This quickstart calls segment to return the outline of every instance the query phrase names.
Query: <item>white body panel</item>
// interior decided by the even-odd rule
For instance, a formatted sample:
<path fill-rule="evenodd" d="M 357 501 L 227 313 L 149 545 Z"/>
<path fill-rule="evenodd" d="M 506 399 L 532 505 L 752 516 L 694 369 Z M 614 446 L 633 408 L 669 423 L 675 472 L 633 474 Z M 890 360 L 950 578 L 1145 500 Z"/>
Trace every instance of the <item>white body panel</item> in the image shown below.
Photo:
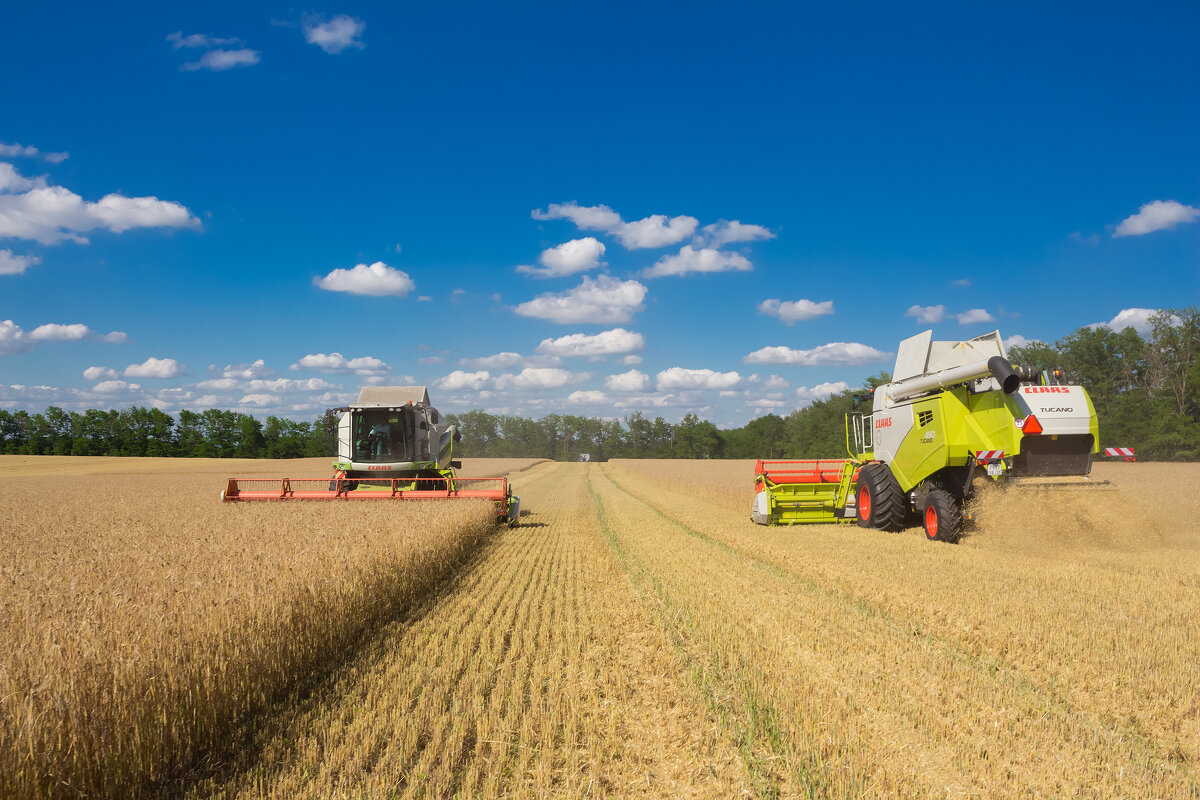
<path fill-rule="evenodd" d="M 1086 434 L 1090 432 L 1090 417 L 1088 400 L 1083 389 L 1078 386 L 1034 386 L 1024 385 L 1014 396 L 1025 416 L 1033 414 L 1042 426 L 1044 435 Z"/>
<path fill-rule="evenodd" d="M 886 392 L 875 391 L 875 408 L 873 416 L 874 459 L 888 463 L 892 462 L 900 445 L 912 429 L 915 423 L 912 404 L 896 405 L 885 399 Z"/>

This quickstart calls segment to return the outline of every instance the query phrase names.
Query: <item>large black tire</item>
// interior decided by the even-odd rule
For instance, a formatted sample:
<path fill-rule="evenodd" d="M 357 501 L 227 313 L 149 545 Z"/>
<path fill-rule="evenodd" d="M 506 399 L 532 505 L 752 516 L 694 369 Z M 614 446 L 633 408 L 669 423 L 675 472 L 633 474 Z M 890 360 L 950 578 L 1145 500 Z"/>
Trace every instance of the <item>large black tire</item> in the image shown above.
<path fill-rule="evenodd" d="M 906 499 L 895 477 L 886 466 L 878 462 L 871 462 L 860 469 L 857 487 L 856 506 L 858 513 L 858 523 L 861 527 L 892 531 L 898 531 L 903 528 L 907 507 Z"/>
<path fill-rule="evenodd" d="M 957 500 L 947 491 L 940 489 L 933 489 L 926 495 L 922 517 L 926 536 L 929 541 L 939 541 L 949 543 L 956 543 L 961 535 L 963 522 L 961 509 Z"/>

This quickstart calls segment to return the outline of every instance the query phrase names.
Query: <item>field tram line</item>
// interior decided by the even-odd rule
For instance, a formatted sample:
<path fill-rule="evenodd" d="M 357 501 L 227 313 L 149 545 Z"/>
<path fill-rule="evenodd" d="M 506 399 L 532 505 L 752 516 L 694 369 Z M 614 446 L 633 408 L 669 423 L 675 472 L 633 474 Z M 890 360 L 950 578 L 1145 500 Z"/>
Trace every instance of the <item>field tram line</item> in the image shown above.
<path fill-rule="evenodd" d="M 548 560 L 553 558 L 549 538 L 520 536 L 521 528 L 501 533 L 506 539 L 519 537 L 523 545 L 516 553 L 508 554 L 497 563 L 499 556 L 495 551 L 479 573 L 475 585 L 488 584 L 487 594 L 478 601 L 465 604 L 472 611 L 468 622 L 454 626 L 459 633 L 477 632 L 473 639 L 446 648 L 447 639 L 443 639 L 441 650 L 450 650 L 453 666 L 440 661 L 433 665 L 429 672 L 452 672 L 454 677 L 444 682 L 449 687 L 462 687 L 470 671 L 472 661 L 490 634 L 502 628 L 499 648 L 495 653 L 497 668 L 490 671 L 481 687 L 480 701 L 485 707 L 489 704 L 502 677 L 503 664 L 512 662 L 514 653 L 520 654 L 520 640 L 514 645 L 514 632 L 519 632 L 528 620 L 531 604 L 527 601 L 533 589 L 548 571 Z M 442 726 L 430 736 L 420 737 L 421 746 L 411 755 L 404 779 L 396 788 L 401 794 L 412 788 L 410 776 L 431 773 L 442 758 L 450 731 Z M 472 754 L 464 737 L 453 760 L 460 766 L 467 764 Z M 506 761 L 519 756 L 520 743 L 509 739 L 504 756 Z M 461 698 L 455 693 L 442 700 L 452 708 L 458 703 L 469 702 L 471 698 Z M 497 576 L 508 580 L 493 580 L 486 567 L 493 566 L 505 570 Z M 457 594 L 464 599 L 471 596 L 471 587 L 463 587 Z M 410 710 L 410 718 L 417 717 L 418 702 Z M 519 590 L 513 590 L 523 576 Z"/>
<path fill-rule="evenodd" d="M 634 587 L 648 602 L 673 647 L 677 657 L 687 669 L 689 683 L 730 736 L 741 758 L 757 797 L 778 798 L 785 774 L 777 767 L 780 762 L 793 764 L 788 771 L 794 784 L 803 787 L 805 797 L 831 797 L 833 781 L 819 752 L 805 752 L 790 743 L 778 721 L 780 712 L 756 690 L 754 676 L 749 674 L 729 674 L 715 654 L 705 649 L 691 629 L 685 607 L 672 602 L 669 589 L 638 557 L 624 547 L 610 524 L 604 501 L 595 490 L 589 473 L 588 489 L 602 535 Z"/>
<path fill-rule="evenodd" d="M 788 582 L 814 596 L 830 599 L 868 619 L 880 622 L 901 634 L 917 639 L 925 646 L 1025 697 L 1033 699 L 1049 714 L 1053 713 L 1060 720 L 1079 723 L 1088 730 L 1096 743 L 1119 749 L 1118 741 L 1132 746 L 1135 761 L 1151 772 L 1161 772 L 1161 765 L 1169 764 L 1180 773 L 1175 776 L 1193 787 L 1190 796 L 1200 798 L 1200 784 L 1192 760 L 1178 757 L 1176 752 L 1163 752 L 1163 745 L 1149 739 L 1136 724 L 1124 724 L 1117 721 L 1107 722 L 1073 706 L 1064 696 L 1052 687 L 1044 687 L 1018 668 L 999 660 L 980 658 L 950 639 L 926 631 L 919 621 L 911 624 L 896 618 L 869 600 L 824 584 L 809 577 L 792 571 L 775 561 L 758 556 L 721 539 L 696 529 L 665 511 L 651 500 L 637 493 L 615 479 L 606 465 L 600 465 L 602 474 L 613 486 L 689 536 L 734 557 L 771 576 Z"/>

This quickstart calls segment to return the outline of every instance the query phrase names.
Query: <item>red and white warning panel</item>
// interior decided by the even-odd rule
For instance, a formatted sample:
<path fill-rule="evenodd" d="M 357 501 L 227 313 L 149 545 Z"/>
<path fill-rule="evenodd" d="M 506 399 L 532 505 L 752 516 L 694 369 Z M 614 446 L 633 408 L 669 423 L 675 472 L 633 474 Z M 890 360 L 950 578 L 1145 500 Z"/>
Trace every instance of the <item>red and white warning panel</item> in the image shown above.
<path fill-rule="evenodd" d="M 976 452 L 976 459 L 980 462 L 986 462 L 1002 460 L 1004 456 L 1004 450 L 984 450 Z"/>
<path fill-rule="evenodd" d="M 1136 461 L 1134 448 L 1110 447 L 1105 448 L 1104 456 L 1108 457 L 1118 457 L 1123 458 L 1127 461 Z"/>

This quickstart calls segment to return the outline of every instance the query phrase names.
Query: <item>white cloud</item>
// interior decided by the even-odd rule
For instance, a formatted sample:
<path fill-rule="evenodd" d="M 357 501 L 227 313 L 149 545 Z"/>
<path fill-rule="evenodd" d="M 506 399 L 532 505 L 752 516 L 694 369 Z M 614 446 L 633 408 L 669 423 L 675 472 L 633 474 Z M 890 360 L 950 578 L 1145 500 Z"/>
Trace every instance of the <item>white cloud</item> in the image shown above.
<path fill-rule="evenodd" d="M 983 308 L 975 308 L 956 315 L 956 319 L 960 324 L 965 325 L 993 322 L 995 318 Z"/>
<path fill-rule="evenodd" d="M 586 276 L 578 287 L 559 294 L 546 293 L 516 306 L 514 310 L 518 315 L 549 320 L 564 324 L 589 323 L 628 323 L 635 312 L 641 310 L 647 289 L 643 284 L 633 280 L 621 281 L 608 275 L 602 275 L 594 280 Z"/>
<path fill-rule="evenodd" d="M 952 286 L 961 287 L 968 287 L 972 285 L 971 279 L 967 278 L 960 278 L 962 279 L 957 279 L 950 282 Z"/>
<path fill-rule="evenodd" d="M 650 376 L 634 369 L 627 372 L 608 376 L 605 380 L 605 388 L 611 391 L 622 392 L 644 392 L 650 389 Z"/>
<path fill-rule="evenodd" d="M 41 262 L 41 258 L 36 256 L 18 255 L 14 254 L 10 249 L 0 249 L 0 275 L 15 275 L 22 274 L 30 266 L 35 265 Z"/>
<path fill-rule="evenodd" d="M 768 299 L 761 302 L 758 306 L 758 311 L 763 314 L 776 317 L 790 325 L 798 321 L 808 320 L 835 313 L 833 300 L 817 302 L 806 299 L 802 299 L 794 301 L 782 301 L 778 299 Z"/>
<path fill-rule="evenodd" d="M 746 363 L 779 364 L 806 366 L 857 365 L 886 360 L 891 356 L 870 346 L 859 343 L 832 342 L 809 350 L 798 350 L 782 346 L 764 347 L 747 355 L 743 360 Z"/>
<path fill-rule="evenodd" d="M 728 389 L 739 385 L 742 381 L 742 376 L 736 371 L 722 373 L 709 369 L 689 369 L 678 367 L 673 367 L 659 372 L 656 377 L 656 389 L 660 392 L 675 389 Z"/>
<path fill-rule="evenodd" d="M 290 370 L 309 369 L 321 372 L 336 373 L 351 373 L 362 376 L 382 375 L 390 372 L 390 367 L 380 359 L 372 357 L 362 357 L 350 359 L 345 358 L 342 354 L 335 352 L 327 355 L 322 353 L 306 355 L 289 367 Z"/>
<path fill-rule="evenodd" d="M 84 370 L 82 374 L 85 379 L 89 381 L 110 380 L 117 378 L 118 374 L 117 371 L 107 367 L 93 366 Z"/>
<path fill-rule="evenodd" d="M 1031 342 L 1027 338 L 1019 334 L 1015 334 L 1003 339 L 1003 345 L 1006 351 L 1013 347 L 1025 347 Z"/>
<path fill-rule="evenodd" d="M 23 330 L 11 320 L 2 320 L 0 324 L 0 354 L 6 354 L 27 352 L 35 345 L 30 341 Z"/>
<path fill-rule="evenodd" d="M 905 312 L 905 316 L 914 317 L 918 322 L 926 324 L 934 324 L 941 323 L 945 315 L 945 305 L 940 305 L 926 306 L 913 305 Z"/>
<path fill-rule="evenodd" d="M 314 285 L 329 291 L 338 291 L 361 295 L 378 296 L 394 295 L 404 297 L 415 288 L 416 284 L 407 273 L 388 266 L 382 262 L 376 262 L 370 265 L 361 263 L 350 269 L 334 269 L 327 276 L 314 278 Z"/>
<path fill-rule="evenodd" d="M 105 380 L 92 387 L 93 391 L 107 394 L 112 393 L 135 391 L 141 388 L 141 384 L 132 383 L 128 383 L 122 380 Z"/>
<path fill-rule="evenodd" d="M 704 226 L 702 239 L 708 247 L 718 248 L 725 244 L 730 243 L 758 241 L 775 238 L 775 234 L 763 226 L 752 224 L 744 224 L 737 220 L 720 220 L 716 223 Z"/>
<path fill-rule="evenodd" d="M 567 403 L 573 405 L 595 405 L 607 403 L 607 396 L 602 392 L 597 390 L 573 391 L 567 398 Z"/>
<path fill-rule="evenodd" d="M 810 402 L 820 400 L 826 400 L 831 396 L 845 391 L 850 388 L 849 384 L 843 381 L 829 382 L 819 384 L 810 388 L 803 386 L 797 388 L 795 392 L 796 396 L 803 401 Z"/>
<path fill-rule="evenodd" d="M 490 380 L 490 373 L 487 371 L 467 372 L 459 370 L 455 370 L 442 378 L 435 381 L 435 385 L 441 389 L 449 391 L 468 389 L 477 391 L 483 388 Z"/>
<path fill-rule="evenodd" d="M 260 60 L 260 52 L 249 48 L 243 48 L 235 50 L 216 49 L 205 52 L 198 61 L 184 63 L 180 67 L 180 71 L 197 71 L 201 70 L 214 71 L 224 71 L 230 69 L 257 64 Z"/>
<path fill-rule="evenodd" d="M 212 37 L 205 34 L 192 34 L 184 36 L 180 30 L 166 36 L 166 40 L 172 43 L 173 49 L 188 48 L 201 48 L 205 49 L 231 45 L 240 44 L 241 40 L 235 37 L 227 38 Z"/>
<path fill-rule="evenodd" d="M 698 219 L 688 216 L 678 216 L 670 218 L 664 215 L 652 215 L 641 220 L 625 223 L 611 231 L 627 249 L 642 249 L 663 247 L 677 243 L 692 235 L 698 224 Z"/>
<path fill-rule="evenodd" d="M 763 384 L 763 389 L 766 391 L 774 391 L 788 388 L 790 384 L 787 380 L 778 375 L 772 374 L 768 378 Z"/>
<path fill-rule="evenodd" d="M 573 377 L 571 373 L 563 369 L 542 367 L 527 367 L 518 374 L 506 374 L 498 376 L 495 380 L 495 386 L 499 389 L 525 389 L 534 390 L 559 388 L 571 381 Z"/>
<path fill-rule="evenodd" d="M 250 364 L 228 364 L 222 371 L 222 377 L 246 380 L 270 378 L 276 375 L 275 371 L 266 367 L 264 359 L 258 359 Z"/>
<path fill-rule="evenodd" d="M 622 364 L 633 366 L 641 364 L 643 360 L 641 356 L 632 354 L 625 356 L 620 360 Z"/>
<path fill-rule="evenodd" d="M 545 212 L 535 209 L 530 215 L 537 220 L 568 219 L 582 230 L 604 231 L 613 235 L 628 249 L 654 248 L 675 244 L 685 239 L 695 231 L 699 221 L 689 216 L 677 216 L 672 218 L 659 214 L 631 222 L 624 222 L 619 214 L 606 205 L 590 206 L 580 206 L 574 201 L 561 204 L 550 204 Z"/>
<path fill-rule="evenodd" d="M 694 272 L 707 273 L 731 271 L 748 271 L 753 269 L 751 262 L 741 254 L 721 252 L 710 248 L 695 249 L 686 244 L 677 255 L 665 256 L 654 265 L 640 273 L 645 277 L 680 276 Z"/>
<path fill-rule="evenodd" d="M 532 219 L 541 220 L 567 219 L 583 230 L 591 230 L 608 231 L 614 229 L 622 224 L 621 216 L 606 205 L 586 207 L 581 207 L 574 201 L 561 204 L 550 204 L 545 212 L 536 209 L 531 212 Z"/>
<path fill-rule="evenodd" d="M 553 339 L 546 338 L 536 347 L 537 352 L 549 355 L 575 357 L 588 357 L 623 354 L 643 350 L 645 346 L 644 337 L 639 333 L 629 331 L 623 328 L 615 328 L 595 335 L 573 334 Z"/>
<path fill-rule="evenodd" d="M 53 244 L 69 238 L 81 244 L 88 241 L 82 234 L 97 229 L 104 229 L 117 233 L 140 227 L 182 227 L 198 229 L 201 223 L 185 206 L 172 201 L 163 201 L 155 197 L 132 197 L 111 193 L 92 203 L 63 187 L 48 185 L 44 178 L 28 179 L 21 177 L 10 164 L 0 163 L 0 237 L 32 239 L 44 244 Z"/>
<path fill-rule="evenodd" d="M 57 324 L 52 323 L 40 325 L 29 333 L 30 338 L 39 341 L 100 341 L 110 343 L 118 343 L 126 341 L 128 337 L 124 332 L 114 331 L 103 335 L 91 330 L 88 326 L 81 324 Z"/>
<path fill-rule="evenodd" d="M 518 353 L 508 351 L 477 358 L 462 358 L 458 360 L 460 365 L 476 369 L 503 369 L 518 366 L 524 362 L 525 358 Z"/>
<path fill-rule="evenodd" d="M 269 406 L 274 406 L 279 404 L 282 400 L 277 396 L 263 393 L 245 394 L 238 402 L 238 405 L 245 406 L 250 406 L 262 408 Z"/>
<path fill-rule="evenodd" d="M 326 53 L 336 54 L 347 48 L 356 48 L 361 49 L 366 46 L 359 39 L 365 29 L 365 21 L 342 14 L 327 21 L 320 15 L 309 16 L 304 23 L 304 34 L 307 42 L 321 47 Z"/>
<path fill-rule="evenodd" d="M 521 265 L 516 271 L 540 278 L 561 277 L 591 270 L 603 264 L 600 260 L 606 252 L 606 246 L 593 237 L 585 237 L 580 239 L 571 240 L 552 248 L 546 249 L 539 258 L 542 268 Z"/>
<path fill-rule="evenodd" d="M 130 364 L 124 371 L 124 377 L 155 378 L 165 379 L 178 377 L 184 373 L 184 367 L 174 359 L 168 358 L 162 359 L 151 357 L 141 364 Z"/>
<path fill-rule="evenodd" d="M 25 146 L 18 144 L 9 144 L 0 142 L 0 157 L 22 157 L 41 158 L 51 163 L 60 163 L 70 157 L 68 152 L 43 152 L 34 146 Z"/>
<path fill-rule="evenodd" d="M 1133 327 L 1143 338 L 1151 333 L 1150 317 L 1158 313 L 1158 309 L 1140 308 L 1128 308 L 1122 310 L 1111 320 L 1105 326 L 1118 333 L 1128 327 Z"/>
<path fill-rule="evenodd" d="M 1200 216 L 1200 209 L 1173 201 L 1154 201 L 1143 205 L 1136 214 L 1131 215 L 1120 223 L 1112 234 L 1112 238 L 1143 235 L 1161 230 L 1170 230 L 1181 224 L 1193 222 Z"/>

